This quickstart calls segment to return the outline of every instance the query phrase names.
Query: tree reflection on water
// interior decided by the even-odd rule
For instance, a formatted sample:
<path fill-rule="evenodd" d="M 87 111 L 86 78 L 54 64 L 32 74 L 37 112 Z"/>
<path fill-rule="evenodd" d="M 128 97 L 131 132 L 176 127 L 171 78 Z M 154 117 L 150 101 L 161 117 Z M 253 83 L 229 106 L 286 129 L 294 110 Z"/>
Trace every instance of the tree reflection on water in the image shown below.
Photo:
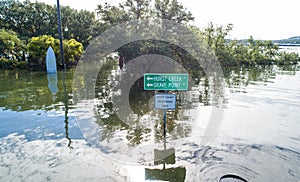
<path fill-rule="evenodd" d="M 116 132 L 122 131 L 126 133 L 124 137 L 128 141 L 128 145 L 133 147 L 145 142 L 150 141 L 160 143 L 163 138 L 163 111 L 159 110 L 153 109 L 153 97 L 155 93 L 159 93 L 159 91 L 145 91 L 143 88 L 143 77 L 136 80 L 130 89 L 129 98 L 130 107 L 133 113 L 127 117 L 127 121 L 123 121 L 118 117 L 117 112 L 113 105 L 112 97 L 121 95 L 122 90 L 116 90 L 116 86 L 122 82 L 122 76 L 126 71 L 118 69 L 117 61 L 110 60 L 105 63 L 100 71 L 97 79 L 95 91 L 98 103 L 97 108 L 98 124 L 101 128 L 101 141 L 105 140 L 109 142 L 113 137 Z M 217 103 L 211 99 L 212 93 L 208 78 L 204 76 L 198 78 L 199 84 L 194 86 L 191 90 L 185 92 L 179 91 L 168 91 L 177 95 L 176 108 L 174 111 L 167 111 L 167 137 L 173 140 L 186 137 L 191 133 L 191 124 L 187 121 L 192 120 L 190 110 L 201 106 L 209 106 Z M 297 67 L 284 67 L 278 68 L 275 66 L 258 66 L 249 68 L 245 67 L 241 67 L 236 69 L 224 70 L 227 87 L 232 88 L 240 87 L 244 88 L 250 84 L 257 84 L 257 81 L 261 81 L 262 85 L 266 83 L 276 76 L 276 72 L 288 70 L 290 74 L 293 69 L 296 73 Z M 240 90 L 236 88 L 235 92 Z M 224 98 L 224 95 L 219 96 Z"/>
<path fill-rule="evenodd" d="M 163 138 L 163 111 L 159 110 L 153 109 L 154 100 L 153 99 L 155 93 L 159 93 L 159 91 L 146 91 L 143 87 L 143 77 L 137 79 L 131 87 L 129 93 L 129 101 L 130 107 L 134 114 L 128 116 L 126 121 L 122 121 L 117 115 L 116 110 L 113 105 L 112 97 L 116 95 L 119 96 L 122 90 L 116 90 L 116 85 L 122 82 L 122 74 L 126 74 L 117 68 L 117 61 L 108 61 L 103 66 L 98 75 L 95 91 L 95 94 L 97 98 L 97 114 L 98 118 L 97 122 L 101 129 L 101 141 L 105 140 L 109 141 L 113 136 L 115 132 L 126 130 L 126 138 L 128 141 L 130 146 L 135 146 L 151 140 L 160 143 Z M 208 80 L 202 77 L 200 81 L 202 85 L 193 88 L 194 90 L 188 92 L 178 91 L 169 91 L 169 93 L 177 94 L 176 109 L 173 111 L 167 111 L 167 134 L 169 138 L 174 139 L 182 138 L 188 136 L 191 131 L 191 125 L 187 121 L 191 119 L 189 111 L 190 109 L 198 107 L 198 104 L 207 105 L 211 104 L 209 98 L 210 97 L 208 89 L 209 89 Z M 202 91 L 198 92 L 199 87 Z"/>

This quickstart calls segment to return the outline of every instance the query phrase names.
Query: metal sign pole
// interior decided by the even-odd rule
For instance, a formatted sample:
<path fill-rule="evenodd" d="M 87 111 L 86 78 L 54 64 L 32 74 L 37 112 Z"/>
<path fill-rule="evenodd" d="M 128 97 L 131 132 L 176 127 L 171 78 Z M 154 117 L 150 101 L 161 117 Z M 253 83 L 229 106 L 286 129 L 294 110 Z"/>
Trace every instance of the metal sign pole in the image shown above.
<path fill-rule="evenodd" d="M 166 136 L 166 109 L 164 109 L 164 139 Z M 167 90 L 163 91 L 166 93 L 164 94 L 167 94 Z"/>
<path fill-rule="evenodd" d="M 58 33 L 60 44 L 60 49 L 61 63 L 63 66 L 65 71 L 66 67 L 66 66 L 64 58 L 63 42 L 62 28 L 61 15 L 60 7 L 60 3 L 59 0 L 57 0 L 57 7 L 58 23 Z"/>
<path fill-rule="evenodd" d="M 170 110 L 175 110 L 176 108 L 176 95 L 174 94 L 167 94 L 168 90 L 188 90 L 188 74 L 172 74 L 152 73 L 148 73 L 144 74 L 144 90 L 164 90 L 164 94 L 156 94 L 155 97 L 155 108 L 158 109 L 163 109 L 164 111 L 164 116 L 163 120 L 164 124 L 164 137 L 166 137 L 166 127 L 167 113 L 167 109 Z"/>
<path fill-rule="evenodd" d="M 166 137 L 166 109 L 164 109 L 164 137 Z"/>

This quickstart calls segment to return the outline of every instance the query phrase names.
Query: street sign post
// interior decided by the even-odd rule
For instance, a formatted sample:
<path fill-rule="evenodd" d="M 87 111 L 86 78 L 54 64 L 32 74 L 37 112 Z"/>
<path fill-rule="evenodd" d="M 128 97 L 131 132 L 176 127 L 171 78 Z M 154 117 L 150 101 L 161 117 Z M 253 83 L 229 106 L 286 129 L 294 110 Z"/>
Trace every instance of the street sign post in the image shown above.
<path fill-rule="evenodd" d="M 174 94 L 155 94 L 155 108 L 157 109 L 174 110 L 176 109 L 176 95 Z"/>
<path fill-rule="evenodd" d="M 144 90 L 164 90 L 166 94 L 156 94 L 155 97 L 155 108 L 158 109 L 163 109 L 164 111 L 164 136 L 166 136 L 166 119 L 167 119 L 166 115 L 166 110 L 175 110 L 176 108 L 176 95 L 174 94 L 167 94 L 168 89 L 169 90 L 188 90 L 188 74 L 173 74 L 153 73 L 146 73 L 148 74 L 144 74 Z"/>
<path fill-rule="evenodd" d="M 188 74 L 164 74 L 151 73 L 147 74 L 144 74 L 144 90 L 188 90 Z"/>

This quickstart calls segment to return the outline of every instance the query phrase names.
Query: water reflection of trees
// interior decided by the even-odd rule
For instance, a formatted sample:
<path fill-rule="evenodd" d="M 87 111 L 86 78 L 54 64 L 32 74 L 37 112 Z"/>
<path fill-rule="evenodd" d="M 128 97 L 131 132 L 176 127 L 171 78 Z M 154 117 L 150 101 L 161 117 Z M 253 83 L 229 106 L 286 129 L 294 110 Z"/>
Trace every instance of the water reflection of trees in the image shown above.
<path fill-rule="evenodd" d="M 101 128 L 101 141 L 108 140 L 114 137 L 114 134 L 119 131 L 126 131 L 126 136 L 125 137 L 130 145 L 134 146 L 150 140 L 154 138 L 154 142 L 160 142 L 163 138 L 163 126 L 162 111 L 152 109 L 149 103 L 155 92 L 153 91 L 145 91 L 143 88 L 143 77 L 139 78 L 130 88 L 129 97 L 130 106 L 133 112 L 133 115 L 129 115 L 127 119 L 134 122 L 126 122 L 118 118 L 117 114 L 112 102 L 113 93 L 121 91 L 115 89 L 116 85 L 119 84 L 122 79 L 122 72 L 117 69 L 117 61 L 110 60 L 105 63 L 100 71 L 97 79 L 95 91 L 98 103 L 97 108 L 97 122 Z M 177 103 L 175 111 L 167 111 L 167 134 L 172 139 L 176 139 L 186 137 L 191 133 L 191 125 L 183 121 L 188 121 L 192 118 L 189 114 L 189 110 L 200 106 L 207 106 L 215 104 L 215 101 L 211 100 L 213 92 L 208 78 L 203 75 L 199 80 L 199 84 L 195 86 L 186 92 L 174 91 L 168 92 L 177 94 Z M 298 69 L 297 67 L 286 67 L 264 66 L 266 67 L 259 66 L 257 67 L 243 67 L 232 70 L 225 70 L 224 73 L 228 87 L 245 87 L 250 84 L 265 83 L 269 82 L 276 77 L 276 74 L 285 72 L 287 69 L 289 74 L 295 74 Z"/>
<path fill-rule="evenodd" d="M 71 104 L 72 97 L 71 90 L 73 78 L 73 68 L 66 73 L 65 79 L 66 89 L 66 94 L 64 92 L 63 85 L 62 74 L 58 74 L 58 81 L 57 85 L 59 90 L 56 94 L 52 94 L 48 87 L 48 83 L 47 76 L 44 72 L 32 72 L 20 70 L 5 70 L 0 72 L 0 107 L 11 110 L 16 111 L 39 110 L 43 110 L 48 111 L 52 110 L 63 111 L 64 107 L 65 94 L 67 95 L 67 101 Z"/>
<path fill-rule="evenodd" d="M 127 120 L 134 121 L 132 122 L 126 122 L 118 118 L 116 109 L 113 105 L 112 97 L 119 94 L 115 92 L 123 92 L 116 89 L 116 85 L 122 81 L 122 71 L 117 69 L 117 62 L 110 60 L 103 65 L 100 71 L 96 82 L 95 93 L 97 100 L 97 114 L 98 119 L 97 122 L 100 127 L 102 141 L 106 140 L 108 141 L 113 138 L 115 133 L 124 130 L 126 131 L 126 138 L 130 145 L 134 146 L 152 139 L 155 142 L 161 142 L 164 137 L 163 132 L 163 120 L 162 118 L 163 110 L 156 110 L 151 107 L 150 100 L 153 98 L 155 91 L 145 91 L 143 87 L 143 77 L 137 79 L 131 87 L 129 93 L 129 103 L 133 114 L 128 116 Z M 189 112 L 190 109 L 197 108 L 199 104 L 206 105 L 211 105 L 209 90 L 210 88 L 208 78 L 202 77 L 204 78 L 198 78 L 198 85 L 190 89 L 192 91 L 169 91 L 169 93 L 177 94 L 176 109 L 173 111 L 167 111 L 167 134 L 172 139 L 176 139 L 186 137 L 191 133 L 191 126 L 188 121 L 192 118 Z"/>
<path fill-rule="evenodd" d="M 58 87 L 59 91 L 53 96 L 47 86 L 47 77 L 45 73 L 41 72 L 31 72 L 19 70 L 5 70 L 0 73 L 1 78 L 0 81 L 0 106 L 14 111 L 39 110 L 39 109 L 46 110 L 62 110 L 63 100 L 64 100 L 63 85 L 61 77 L 61 74 L 58 74 Z M 258 84 L 258 82 L 265 84 L 272 81 L 278 74 L 291 75 L 295 75 L 300 69 L 300 65 L 288 65 L 286 66 L 267 66 L 245 67 L 241 67 L 234 69 L 223 70 L 226 81 L 228 87 L 245 87 L 252 84 Z M 102 96 L 97 96 L 98 99 L 102 97 L 110 98 L 109 93 L 109 88 L 113 86 L 113 77 L 109 74 L 116 74 L 117 63 L 113 64 L 109 63 L 104 65 L 102 70 L 99 73 L 97 81 L 96 88 L 96 93 L 102 94 Z M 199 103 L 206 105 L 211 105 L 210 100 L 209 81 L 205 76 L 200 78 L 199 88 L 200 92 L 198 99 Z M 73 78 L 73 70 L 71 69 L 66 74 L 66 88 L 68 97 L 68 101 L 72 108 L 72 96 L 70 92 L 71 90 Z M 198 100 L 194 96 L 190 103 L 178 103 L 187 107 L 194 103 Z M 111 103 L 105 103 L 106 110 L 113 110 L 112 105 L 108 105 Z M 139 109 L 133 109 L 138 105 L 132 104 L 133 110 L 139 111 Z M 183 93 L 179 93 L 179 97 L 184 97 Z M 143 111 L 147 111 L 146 106 L 144 106 Z M 148 96 L 144 98 L 148 100 Z M 112 59 L 107 60 L 112 62 Z"/>
<path fill-rule="evenodd" d="M 226 80 L 227 86 L 227 87 L 232 88 L 244 88 L 248 86 L 249 85 L 265 85 L 268 83 L 272 83 L 274 79 L 275 79 L 277 75 L 295 75 L 297 71 L 299 71 L 300 70 L 299 65 L 287 65 L 283 66 L 269 65 L 264 66 L 260 65 L 259 66 L 245 67 L 239 67 L 235 69 L 232 69 L 224 70 L 224 75 Z M 236 89 L 233 91 L 238 92 L 243 91 L 241 90 Z"/>

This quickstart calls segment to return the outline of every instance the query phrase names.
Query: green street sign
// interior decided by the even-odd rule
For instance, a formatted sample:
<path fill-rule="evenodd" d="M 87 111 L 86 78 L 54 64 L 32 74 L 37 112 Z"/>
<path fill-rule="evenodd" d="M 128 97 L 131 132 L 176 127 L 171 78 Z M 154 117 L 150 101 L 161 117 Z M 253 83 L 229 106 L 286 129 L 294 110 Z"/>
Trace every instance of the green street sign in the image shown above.
<path fill-rule="evenodd" d="M 164 74 L 151 73 L 147 74 L 144 74 L 144 90 L 188 90 L 188 74 Z"/>

